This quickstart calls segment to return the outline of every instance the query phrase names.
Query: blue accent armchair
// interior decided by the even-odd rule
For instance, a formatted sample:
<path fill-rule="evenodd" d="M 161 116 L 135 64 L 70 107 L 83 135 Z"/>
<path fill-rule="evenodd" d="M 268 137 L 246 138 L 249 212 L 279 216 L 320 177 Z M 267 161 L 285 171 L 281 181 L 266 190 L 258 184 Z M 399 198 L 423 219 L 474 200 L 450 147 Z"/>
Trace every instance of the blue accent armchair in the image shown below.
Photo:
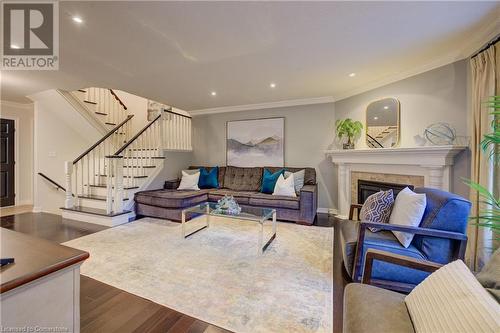
<path fill-rule="evenodd" d="M 442 265 L 457 259 L 463 259 L 467 241 L 466 230 L 471 203 L 462 197 L 442 190 L 427 188 L 415 188 L 415 193 L 426 193 L 427 204 L 425 212 L 419 227 L 411 227 L 393 224 L 373 223 L 353 220 L 355 210 L 359 211 L 362 205 L 352 205 L 349 220 L 343 220 L 340 224 L 340 236 L 342 252 L 345 269 L 354 282 L 360 282 L 366 254 L 368 249 L 380 250 L 421 260 L 431 261 Z M 427 277 L 429 273 L 408 267 L 403 267 L 391 263 L 378 261 L 373 263 L 371 275 L 374 284 L 398 291 L 407 292 Z M 410 246 L 406 248 L 402 246 L 391 231 L 411 232 L 415 235 Z M 367 227 L 375 227 L 381 230 L 375 233 L 370 231 Z"/>

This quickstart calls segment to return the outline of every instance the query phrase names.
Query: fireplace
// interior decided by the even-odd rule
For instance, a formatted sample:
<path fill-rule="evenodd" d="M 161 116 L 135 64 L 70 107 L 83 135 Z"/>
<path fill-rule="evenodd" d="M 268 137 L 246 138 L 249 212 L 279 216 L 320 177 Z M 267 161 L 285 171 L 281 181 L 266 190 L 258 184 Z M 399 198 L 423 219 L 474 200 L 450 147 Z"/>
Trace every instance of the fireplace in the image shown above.
<path fill-rule="evenodd" d="M 371 195 L 380 191 L 386 191 L 390 189 L 394 190 L 393 192 L 395 198 L 399 192 L 406 187 L 410 188 L 412 191 L 414 188 L 414 186 L 409 184 L 399 184 L 382 182 L 367 180 L 358 179 L 357 190 L 358 195 L 357 200 L 358 204 L 363 204 L 367 198 Z"/>

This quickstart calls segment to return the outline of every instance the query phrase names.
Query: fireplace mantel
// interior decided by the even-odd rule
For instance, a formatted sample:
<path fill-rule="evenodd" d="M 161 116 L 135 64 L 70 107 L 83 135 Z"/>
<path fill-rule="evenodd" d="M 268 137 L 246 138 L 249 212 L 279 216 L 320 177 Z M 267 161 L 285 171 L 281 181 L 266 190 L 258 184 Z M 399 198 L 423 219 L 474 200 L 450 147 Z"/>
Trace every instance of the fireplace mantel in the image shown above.
<path fill-rule="evenodd" d="M 451 167 L 454 163 L 455 156 L 468 148 L 464 146 L 453 146 L 434 146 L 399 148 L 364 149 L 344 150 L 328 150 L 325 152 L 327 156 L 338 168 L 338 200 L 339 216 L 346 217 L 350 206 L 351 190 L 351 171 L 358 171 L 385 174 L 408 175 L 418 175 L 424 177 L 425 186 L 437 188 L 445 190 L 450 190 L 451 178 Z"/>
<path fill-rule="evenodd" d="M 453 164 L 453 160 L 456 155 L 468 147 L 462 146 L 426 146 L 424 147 L 394 148 L 366 149 L 338 150 L 327 150 L 326 155 L 330 157 L 333 163 L 337 164 L 344 163 L 352 164 L 356 163 L 371 164 L 387 164 L 410 165 L 448 166 Z"/>

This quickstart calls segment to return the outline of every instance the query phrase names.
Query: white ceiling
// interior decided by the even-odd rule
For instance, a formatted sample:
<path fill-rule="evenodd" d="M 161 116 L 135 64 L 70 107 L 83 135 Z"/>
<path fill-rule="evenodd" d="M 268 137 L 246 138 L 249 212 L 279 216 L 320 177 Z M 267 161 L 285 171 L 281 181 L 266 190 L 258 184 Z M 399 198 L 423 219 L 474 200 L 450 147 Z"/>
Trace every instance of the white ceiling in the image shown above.
<path fill-rule="evenodd" d="M 123 90 L 187 110 L 191 110 L 329 96 L 339 99 L 389 81 L 463 58 L 484 43 L 486 38 L 499 31 L 500 2 L 226 2 L 60 2 L 60 71 L 2 71 L 2 100 L 28 102 L 24 96 L 50 88 L 73 89 L 91 86 L 109 87 Z M 70 19 L 74 15 L 82 16 L 84 23 L 78 26 Z M 270 81 L 278 84 L 274 90 L 269 87 Z M 353 79 L 347 75 L 352 72 L 358 73 Z M 210 95 L 211 90 L 217 92 L 216 98 Z"/>

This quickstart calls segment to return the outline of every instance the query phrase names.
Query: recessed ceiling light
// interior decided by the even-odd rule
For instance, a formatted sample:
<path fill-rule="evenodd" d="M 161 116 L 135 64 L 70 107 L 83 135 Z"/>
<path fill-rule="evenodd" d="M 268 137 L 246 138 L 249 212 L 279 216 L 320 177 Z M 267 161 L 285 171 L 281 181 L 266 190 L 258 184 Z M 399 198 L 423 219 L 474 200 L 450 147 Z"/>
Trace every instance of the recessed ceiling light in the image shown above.
<path fill-rule="evenodd" d="M 20 49 L 20 47 L 18 45 L 12 44 L 10 46 L 11 49 Z"/>
<path fill-rule="evenodd" d="M 372 119 L 376 120 L 380 119 L 376 116 Z"/>
<path fill-rule="evenodd" d="M 356 75 L 356 73 L 351 73 L 350 72 L 349 77 L 355 77 Z"/>
<path fill-rule="evenodd" d="M 386 110 L 390 108 L 388 106 L 384 106 L 385 111 Z"/>
<path fill-rule="evenodd" d="M 275 88 L 276 86 L 276 84 L 274 83 L 270 83 L 270 88 Z"/>
<path fill-rule="evenodd" d="M 215 96 L 218 94 L 214 91 L 212 91 L 211 94 L 211 96 Z"/>
<path fill-rule="evenodd" d="M 81 18 L 77 16 L 73 16 L 72 19 L 73 21 L 80 24 L 84 22 L 83 21 L 82 18 Z"/>

